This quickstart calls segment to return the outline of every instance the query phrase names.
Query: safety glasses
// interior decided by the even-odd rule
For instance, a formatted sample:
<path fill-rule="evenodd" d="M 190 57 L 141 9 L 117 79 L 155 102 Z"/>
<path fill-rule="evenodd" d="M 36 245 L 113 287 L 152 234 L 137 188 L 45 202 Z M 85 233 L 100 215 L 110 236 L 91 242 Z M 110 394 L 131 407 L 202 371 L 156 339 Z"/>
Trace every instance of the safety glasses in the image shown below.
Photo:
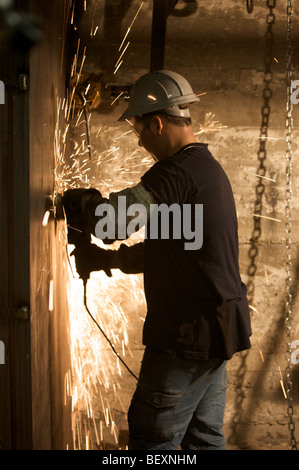
<path fill-rule="evenodd" d="M 149 124 L 148 124 L 144 126 L 141 122 L 137 124 L 140 126 L 142 125 L 143 127 L 142 129 L 137 127 L 136 125 L 134 126 L 131 121 L 127 120 L 126 120 L 129 124 L 131 129 L 137 137 L 139 140 L 142 136 L 142 135 L 147 128 L 149 128 Z"/>

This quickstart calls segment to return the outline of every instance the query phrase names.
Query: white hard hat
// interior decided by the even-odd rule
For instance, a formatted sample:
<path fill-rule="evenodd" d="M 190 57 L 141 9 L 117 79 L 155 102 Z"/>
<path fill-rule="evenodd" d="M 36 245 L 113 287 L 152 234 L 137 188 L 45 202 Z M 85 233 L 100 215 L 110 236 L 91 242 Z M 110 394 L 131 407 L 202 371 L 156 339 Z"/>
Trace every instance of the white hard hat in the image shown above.
<path fill-rule="evenodd" d="M 120 121 L 129 120 L 133 117 L 140 116 L 157 111 L 162 111 L 168 114 L 181 117 L 190 117 L 189 109 L 181 109 L 180 105 L 192 103 L 199 101 L 199 99 L 194 93 L 190 85 L 187 80 L 176 72 L 161 70 L 162 71 L 151 72 L 146 74 L 139 78 L 130 90 L 129 104 L 127 109 L 118 120 Z"/>

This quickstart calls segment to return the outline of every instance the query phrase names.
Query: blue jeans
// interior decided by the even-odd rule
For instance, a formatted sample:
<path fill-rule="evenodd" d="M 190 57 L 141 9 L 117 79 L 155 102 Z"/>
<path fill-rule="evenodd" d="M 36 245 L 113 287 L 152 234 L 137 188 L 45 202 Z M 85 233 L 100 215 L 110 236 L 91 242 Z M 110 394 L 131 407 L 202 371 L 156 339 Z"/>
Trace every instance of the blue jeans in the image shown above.
<path fill-rule="evenodd" d="M 226 361 L 218 359 L 212 359 L 205 361 L 186 360 L 178 356 L 175 351 L 161 351 L 146 347 L 141 367 L 138 383 L 128 413 L 129 435 L 129 450 L 177 450 L 180 445 L 183 450 L 226 450 L 226 444 L 223 432 L 223 420 L 226 397 Z"/>

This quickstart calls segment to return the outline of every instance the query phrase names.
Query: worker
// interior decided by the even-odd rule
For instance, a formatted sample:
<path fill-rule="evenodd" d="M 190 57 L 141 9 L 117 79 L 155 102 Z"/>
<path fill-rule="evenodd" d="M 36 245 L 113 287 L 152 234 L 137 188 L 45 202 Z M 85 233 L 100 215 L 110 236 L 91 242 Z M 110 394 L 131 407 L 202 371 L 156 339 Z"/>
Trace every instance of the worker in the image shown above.
<path fill-rule="evenodd" d="M 144 272 L 144 286 L 147 305 L 147 313 L 143 330 L 144 353 L 137 385 L 128 412 L 129 438 L 128 450 L 225 450 L 226 446 L 223 425 L 226 397 L 226 365 L 235 353 L 250 348 L 251 325 L 245 285 L 240 277 L 237 217 L 232 189 L 226 173 L 210 152 L 207 144 L 198 142 L 192 129 L 190 106 L 198 100 L 187 80 L 177 73 L 165 70 L 144 74 L 132 87 L 127 108 L 120 120 L 128 123 L 137 136 L 139 142 L 153 157 L 155 162 L 136 186 L 109 195 L 105 200 L 98 191 L 87 189 L 79 193 L 79 205 L 85 225 L 89 226 L 91 232 L 108 243 L 128 237 L 144 223 L 146 230 L 145 241 L 129 247 L 122 244 L 119 250 L 105 250 L 90 244 L 75 254 L 78 272 L 82 266 L 91 271 L 103 269 L 109 274 L 111 268 L 119 268 L 126 272 Z M 189 208 L 189 220 L 182 219 L 165 233 L 163 216 L 168 213 L 158 209 L 163 205 L 169 208 Z M 127 207 L 138 204 L 145 208 L 139 224 L 133 224 L 132 211 L 120 211 L 119 197 L 125 198 Z M 103 223 L 104 213 L 101 209 L 105 203 L 111 207 L 115 223 L 105 235 L 109 219 Z M 156 210 L 160 232 L 151 238 L 151 224 Z M 189 234 L 194 234 L 193 245 Z M 181 237 L 176 229 L 181 227 Z"/>

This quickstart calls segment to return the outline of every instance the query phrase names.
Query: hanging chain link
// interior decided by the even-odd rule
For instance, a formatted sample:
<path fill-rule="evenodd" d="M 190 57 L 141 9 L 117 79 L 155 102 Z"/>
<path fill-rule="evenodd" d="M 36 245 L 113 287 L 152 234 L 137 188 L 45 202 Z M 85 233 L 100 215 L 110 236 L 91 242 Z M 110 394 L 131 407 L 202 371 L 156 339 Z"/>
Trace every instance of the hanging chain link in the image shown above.
<path fill-rule="evenodd" d="M 286 235 L 286 299 L 285 312 L 286 334 L 286 343 L 287 347 L 286 354 L 287 365 L 286 370 L 286 391 L 288 403 L 287 411 L 289 419 L 288 427 L 290 434 L 290 445 L 292 450 L 297 450 L 297 446 L 295 436 L 295 426 L 293 418 L 294 412 L 292 392 L 291 334 L 292 310 L 292 271 L 291 248 L 292 244 L 291 239 L 291 206 L 292 184 L 292 131 L 293 127 L 291 94 L 292 92 L 291 86 L 293 75 L 293 46 L 292 41 L 293 37 L 292 20 L 293 12 L 292 1 L 288 0 L 287 13 L 287 74 L 286 79 L 287 83 L 286 124 L 286 201 L 285 213 L 286 221 L 285 227 Z M 271 84 L 272 80 L 272 74 L 271 67 L 273 59 L 273 33 L 272 28 L 275 21 L 275 16 L 273 10 L 276 5 L 276 0 L 267 0 L 267 7 L 270 9 L 266 19 L 267 28 L 265 36 L 266 40 L 265 47 L 265 67 L 263 97 L 264 102 L 262 108 L 262 120 L 260 132 L 260 147 L 258 153 L 259 166 L 257 173 L 260 177 L 265 176 L 266 170 L 264 163 L 267 155 L 266 146 L 270 113 L 270 100 L 272 96 Z M 257 256 L 258 248 L 257 244 L 261 233 L 261 221 L 260 217 L 254 217 L 254 227 L 251 239 L 251 246 L 249 252 L 249 256 L 251 263 L 248 268 L 249 279 L 247 284 L 249 301 L 252 301 L 254 294 L 254 279 L 257 267 L 255 261 Z M 260 178 L 256 188 L 255 215 L 261 215 L 262 209 L 262 197 L 264 193 L 264 189 L 263 178 Z"/>
<path fill-rule="evenodd" d="M 293 75 L 293 28 L 292 21 L 293 13 L 292 0 L 288 0 L 287 7 L 287 60 L 286 83 L 287 90 L 286 111 L 286 203 L 285 211 L 286 253 L 286 289 L 285 312 L 286 344 L 286 359 L 287 363 L 286 370 L 286 392 L 288 404 L 287 412 L 289 419 L 288 427 L 290 432 L 290 445 L 292 450 L 297 450 L 297 446 L 295 436 L 295 425 L 293 419 L 294 411 L 292 393 L 293 386 L 292 381 L 291 343 L 292 317 L 292 268 L 291 247 L 292 249 L 291 231 L 292 227 L 291 222 L 291 213 L 292 209 L 291 205 L 292 189 L 292 140 L 293 120 L 292 115 L 293 105 L 291 99 L 291 95 L 292 91 L 291 86 Z"/>
<path fill-rule="evenodd" d="M 251 14 L 253 11 L 253 0 L 246 0 L 246 8 L 248 13 Z"/>
<path fill-rule="evenodd" d="M 254 206 L 254 226 L 250 241 L 249 257 L 250 261 L 247 272 L 249 277 L 247 282 L 248 298 L 251 304 L 254 298 L 254 280 L 257 268 L 256 261 L 258 253 L 258 242 L 261 235 L 262 200 L 265 189 L 264 178 L 266 171 L 265 163 L 267 156 L 266 146 L 267 142 L 270 113 L 271 110 L 270 103 L 272 95 L 271 85 L 272 79 L 272 72 L 271 68 L 273 61 L 273 26 L 275 21 L 275 17 L 273 10 L 276 4 L 276 0 L 267 0 L 267 5 L 269 10 L 266 19 L 265 46 L 264 64 L 265 66 L 264 74 L 263 103 L 261 110 L 261 123 L 259 139 L 259 148 L 257 153 L 259 164 L 257 171 L 259 176 L 255 190 L 256 192 L 256 198 Z"/>

